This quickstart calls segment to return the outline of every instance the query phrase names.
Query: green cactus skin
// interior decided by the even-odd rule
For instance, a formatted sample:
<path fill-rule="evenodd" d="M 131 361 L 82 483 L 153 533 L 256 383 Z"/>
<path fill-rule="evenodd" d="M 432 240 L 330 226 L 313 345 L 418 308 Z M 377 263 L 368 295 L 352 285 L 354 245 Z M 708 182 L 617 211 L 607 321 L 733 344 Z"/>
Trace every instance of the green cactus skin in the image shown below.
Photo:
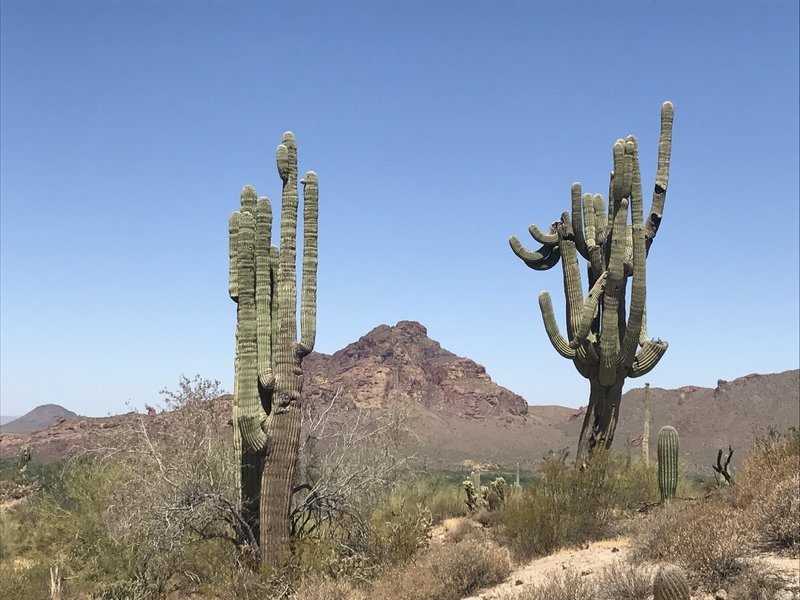
<path fill-rule="evenodd" d="M 690 589 L 685 574 L 681 568 L 673 565 L 665 565 L 659 569 L 655 576 L 653 583 L 653 600 L 689 600 L 690 596 Z"/>
<path fill-rule="evenodd" d="M 641 377 L 654 368 L 669 346 L 665 341 L 648 339 L 646 327 L 646 258 L 662 219 L 668 179 L 674 111 L 671 102 L 664 102 L 661 111 L 661 126 L 656 181 L 649 216 L 644 221 L 642 188 L 636 139 L 632 136 L 616 142 L 613 149 L 614 169 L 610 179 L 608 213 L 601 195 L 583 194 L 580 183 L 573 184 L 571 214 L 567 212 L 544 233 L 532 224 L 529 230 L 535 240 L 543 246 L 536 251 L 527 250 L 514 235 L 509 240 L 512 250 L 527 266 L 535 270 L 547 270 L 561 260 L 566 300 L 567 336 L 562 335 L 556 322 L 549 293 L 541 292 L 539 301 L 546 332 L 551 343 L 559 354 L 571 360 L 580 374 L 590 380 L 590 397 L 579 440 L 577 462 L 583 466 L 595 448 L 610 448 L 613 440 L 624 382 L 627 377 Z M 584 298 L 578 255 L 589 264 L 589 294 Z M 626 308 L 626 293 L 629 278 L 631 282 L 631 306 Z"/>
<path fill-rule="evenodd" d="M 649 465 L 649 450 L 650 428 L 650 384 L 645 382 L 644 397 L 644 418 L 642 440 L 642 457 L 645 464 Z"/>
<path fill-rule="evenodd" d="M 665 502 L 675 496 L 678 478 L 678 465 L 679 439 L 676 429 L 670 426 L 664 426 L 659 430 L 657 448 L 658 474 L 658 483 L 662 502 Z"/>
<path fill-rule="evenodd" d="M 242 512 L 258 540 L 262 564 L 275 565 L 286 555 L 290 531 L 290 510 L 294 473 L 298 455 L 301 413 L 302 359 L 313 350 L 316 333 L 316 311 L 318 203 L 318 181 L 315 172 L 308 172 L 303 179 L 303 217 L 304 227 L 301 302 L 301 337 L 297 342 L 296 306 L 297 302 L 296 262 L 298 197 L 297 178 L 297 151 L 294 135 L 287 131 L 276 151 L 278 171 L 283 182 L 280 240 L 280 249 L 271 245 L 272 211 L 268 198 L 257 198 L 254 188 L 247 186 L 241 191 L 241 210 L 233 213 L 229 221 L 230 245 L 229 294 L 237 304 L 236 348 L 233 417 L 234 449 L 241 463 L 240 481 Z"/>

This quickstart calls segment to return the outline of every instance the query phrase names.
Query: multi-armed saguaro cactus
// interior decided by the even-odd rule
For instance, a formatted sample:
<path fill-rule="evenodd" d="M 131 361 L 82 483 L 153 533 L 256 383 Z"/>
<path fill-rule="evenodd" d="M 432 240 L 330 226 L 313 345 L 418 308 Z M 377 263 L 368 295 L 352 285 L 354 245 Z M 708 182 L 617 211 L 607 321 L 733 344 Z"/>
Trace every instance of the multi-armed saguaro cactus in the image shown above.
<path fill-rule="evenodd" d="M 676 429 L 670 426 L 664 426 L 659 430 L 657 446 L 657 453 L 658 483 L 662 502 L 674 497 L 677 489 L 678 473 L 678 465 L 679 443 L 678 435 Z"/>
<path fill-rule="evenodd" d="M 690 591 L 687 579 L 683 571 L 680 567 L 673 565 L 663 565 L 657 572 L 653 581 L 653 600 L 689 600 L 690 596 Z"/>
<path fill-rule="evenodd" d="M 241 463 L 241 492 L 242 512 L 259 541 L 261 561 L 274 565 L 286 549 L 290 530 L 290 509 L 294 474 L 298 453 L 301 419 L 302 359 L 313 350 L 316 332 L 316 300 L 318 185 L 316 173 L 308 172 L 302 181 L 304 198 L 303 219 L 304 226 L 301 307 L 301 339 L 297 341 L 296 306 L 297 302 L 296 249 L 298 203 L 296 142 L 292 133 L 286 132 L 277 150 L 277 167 L 283 183 L 280 240 L 280 249 L 271 245 L 272 212 L 269 200 L 264 197 L 257 199 L 255 190 L 248 185 L 241 191 L 241 210 L 233 213 L 230 219 L 230 296 L 237 303 L 236 366 L 233 413 L 234 446 Z"/>
<path fill-rule="evenodd" d="M 632 136 L 616 142 L 613 149 L 614 165 L 610 180 L 608 210 L 601 195 L 583 194 L 580 183 L 573 184 L 571 214 L 567 212 L 544 233 L 532 224 L 528 231 L 543 246 L 537 251 L 528 251 L 514 235 L 509 239 L 512 250 L 529 267 L 536 270 L 550 269 L 561 259 L 566 299 L 567 337 L 562 336 L 556 323 L 549 293 L 541 292 L 539 302 L 548 337 L 558 353 L 573 361 L 579 373 L 590 380 L 591 392 L 578 447 L 578 464 L 584 464 L 595 447 L 611 447 L 616 426 L 623 384 L 627 377 L 638 377 L 647 373 L 656 365 L 667 349 L 667 342 L 647 339 L 645 302 L 646 258 L 662 218 L 668 180 L 674 106 L 666 101 L 661 110 L 661 130 L 655 187 L 649 217 L 644 221 L 641 179 L 636 139 Z M 583 297 L 579 255 L 588 262 L 589 294 Z M 626 292 L 629 278 L 631 282 L 630 310 L 626 310 Z"/>

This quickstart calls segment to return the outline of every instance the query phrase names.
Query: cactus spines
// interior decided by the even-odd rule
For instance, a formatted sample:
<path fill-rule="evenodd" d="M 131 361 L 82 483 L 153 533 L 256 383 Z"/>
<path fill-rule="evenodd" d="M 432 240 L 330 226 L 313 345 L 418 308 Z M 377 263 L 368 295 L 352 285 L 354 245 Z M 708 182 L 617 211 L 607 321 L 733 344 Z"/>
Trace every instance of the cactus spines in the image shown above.
<path fill-rule="evenodd" d="M 678 465 L 679 443 L 678 435 L 676 429 L 670 426 L 664 426 L 659 430 L 657 448 L 658 474 L 658 484 L 662 502 L 664 502 L 674 497 L 677 489 L 678 473 Z"/>
<path fill-rule="evenodd" d="M 546 271 L 561 260 L 566 301 L 566 337 L 559 331 L 548 292 L 540 293 L 539 303 L 546 332 L 551 343 L 559 354 L 571 360 L 580 374 L 591 381 L 590 397 L 579 440 L 577 464 L 584 465 L 595 448 L 611 448 L 625 379 L 644 375 L 654 368 L 667 349 L 667 342 L 648 339 L 646 327 L 646 258 L 662 219 L 668 178 L 674 110 L 671 103 L 664 102 L 661 112 L 661 129 L 656 180 L 649 214 L 645 220 L 637 143 L 633 136 L 617 140 L 613 147 L 614 170 L 611 175 L 607 210 L 602 195 L 584 194 L 579 183 L 573 184 L 571 192 L 571 212 L 565 212 L 545 233 L 533 225 L 528 230 L 541 247 L 536 251 L 528 251 L 514 235 L 509 241 L 512 250 L 529 268 Z M 588 263 L 588 293 L 584 298 L 579 257 Z M 626 306 L 627 288 L 630 279 L 630 307 Z"/>
<path fill-rule="evenodd" d="M 687 579 L 683 571 L 680 567 L 673 565 L 663 565 L 657 572 L 654 578 L 653 585 L 653 600 L 689 600 L 690 596 L 690 591 Z"/>
<path fill-rule="evenodd" d="M 296 316 L 297 299 L 296 262 L 298 197 L 297 152 L 294 135 L 287 131 L 276 151 L 277 168 L 283 182 L 280 239 L 280 249 L 271 245 L 272 209 L 267 197 L 258 198 L 254 189 L 248 185 L 241 191 L 241 210 L 233 213 L 229 222 L 230 244 L 230 296 L 237 304 L 236 348 L 233 417 L 234 447 L 241 463 L 240 486 L 243 515 L 258 539 L 262 563 L 276 564 L 286 552 L 290 528 L 289 517 L 294 473 L 299 447 L 303 358 L 313 350 L 316 331 L 316 298 L 318 185 L 316 173 L 308 172 L 302 181 L 304 196 L 303 223 L 304 227 L 301 302 L 301 334 L 298 342 Z"/>

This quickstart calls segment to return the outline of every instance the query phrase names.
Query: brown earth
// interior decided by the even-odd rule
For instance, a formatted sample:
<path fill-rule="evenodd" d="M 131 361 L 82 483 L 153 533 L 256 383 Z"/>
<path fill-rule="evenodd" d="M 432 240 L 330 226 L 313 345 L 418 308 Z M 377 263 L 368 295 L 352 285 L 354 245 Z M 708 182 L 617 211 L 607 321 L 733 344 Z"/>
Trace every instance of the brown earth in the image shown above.
<path fill-rule="evenodd" d="M 429 467 L 470 471 L 475 464 L 512 466 L 519 462 L 523 468 L 533 469 L 550 450 L 574 449 L 582 421 L 582 411 L 558 406 L 528 406 L 522 397 L 494 383 L 483 366 L 447 351 L 428 337 L 425 328 L 417 322 L 403 321 L 394 326 L 381 325 L 333 355 L 313 353 L 304 360 L 305 385 L 304 396 L 314 407 L 327 406 L 335 396 L 335 420 L 344 421 L 361 412 L 399 410 L 413 437 L 413 450 Z M 699 466 L 708 474 L 718 448 L 730 445 L 735 449 L 733 464 L 737 465 L 750 440 L 772 428 L 800 427 L 800 370 L 766 375 L 749 375 L 730 382 L 720 381 L 716 389 L 687 387 L 672 390 L 652 388 L 650 454 L 655 457 L 657 430 L 668 423 L 678 428 L 684 462 Z M 115 438 L 119 431 L 138 426 L 143 417 L 154 427 L 169 427 L 170 412 L 145 416 L 134 413 L 100 418 L 76 417 L 60 418 L 44 429 L 28 434 L 0 433 L 0 458 L 14 457 L 25 442 L 32 447 L 34 460 L 54 460 L 75 449 Z M 624 452 L 626 438 L 641 434 L 643 419 L 643 388 L 634 388 L 623 395 L 615 448 Z M 230 419 L 230 395 L 219 398 L 215 410 L 223 423 Z"/>

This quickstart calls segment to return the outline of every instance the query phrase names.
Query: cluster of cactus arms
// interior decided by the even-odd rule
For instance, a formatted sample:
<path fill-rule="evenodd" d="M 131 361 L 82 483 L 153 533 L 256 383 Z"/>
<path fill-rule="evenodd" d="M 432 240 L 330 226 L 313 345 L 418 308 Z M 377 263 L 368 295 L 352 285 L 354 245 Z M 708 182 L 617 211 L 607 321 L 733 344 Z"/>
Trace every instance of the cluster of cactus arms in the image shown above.
<path fill-rule="evenodd" d="M 690 596 L 690 591 L 687 579 L 683 571 L 680 567 L 673 565 L 665 565 L 658 569 L 653 581 L 653 600 L 689 600 Z"/>
<path fill-rule="evenodd" d="M 472 472 L 469 478 L 462 483 L 466 496 L 465 502 L 470 512 L 474 512 L 481 508 L 485 508 L 491 510 L 497 510 L 505 503 L 509 490 L 509 486 L 503 477 L 497 477 L 487 486 L 482 486 L 480 482 L 480 473 Z"/>
<path fill-rule="evenodd" d="M 283 183 L 280 235 L 280 249 L 272 245 L 272 208 L 267 197 L 258 198 L 254 189 L 248 185 L 241 191 L 241 209 L 230 216 L 230 296 L 237 304 L 236 348 L 233 415 L 234 448 L 240 463 L 241 510 L 259 545 L 261 562 L 275 565 L 286 551 L 290 532 L 290 513 L 294 474 L 298 456 L 301 419 L 302 359 L 313 350 L 316 333 L 318 183 L 316 173 L 308 172 L 303 179 L 303 244 L 300 341 L 297 340 L 297 286 L 296 259 L 298 208 L 297 150 L 294 135 L 287 131 L 277 149 L 277 168 Z"/>
<path fill-rule="evenodd" d="M 572 361 L 581 375 L 590 380 L 591 388 L 589 403 L 580 435 L 577 458 L 579 466 L 585 464 L 594 448 L 611 447 L 616 426 L 623 385 L 626 378 L 643 376 L 654 368 L 667 349 L 667 342 L 648 339 L 646 327 L 646 258 L 662 219 L 668 180 L 674 110 L 670 102 L 662 105 L 658 165 L 650 212 L 645 221 L 637 144 L 633 136 L 615 143 L 613 149 L 614 169 L 611 174 L 607 209 L 602 195 L 583 194 L 581 184 L 573 183 L 571 209 L 545 232 L 532 224 L 528 230 L 541 247 L 536 251 L 527 250 L 514 235 L 509 240 L 513 252 L 529 267 L 535 270 L 547 270 L 561 261 L 566 299 L 566 338 L 562 335 L 556 322 L 549 293 L 541 292 L 539 302 L 547 335 L 557 352 Z M 588 264 L 589 292 L 584 298 L 579 257 Z M 626 293 L 630 279 L 630 307 L 626 309 Z"/>
<path fill-rule="evenodd" d="M 665 502 L 675 496 L 678 478 L 678 465 L 679 443 L 678 435 L 676 429 L 670 426 L 664 426 L 659 430 L 657 446 L 657 453 L 658 483 L 662 502 Z"/>

